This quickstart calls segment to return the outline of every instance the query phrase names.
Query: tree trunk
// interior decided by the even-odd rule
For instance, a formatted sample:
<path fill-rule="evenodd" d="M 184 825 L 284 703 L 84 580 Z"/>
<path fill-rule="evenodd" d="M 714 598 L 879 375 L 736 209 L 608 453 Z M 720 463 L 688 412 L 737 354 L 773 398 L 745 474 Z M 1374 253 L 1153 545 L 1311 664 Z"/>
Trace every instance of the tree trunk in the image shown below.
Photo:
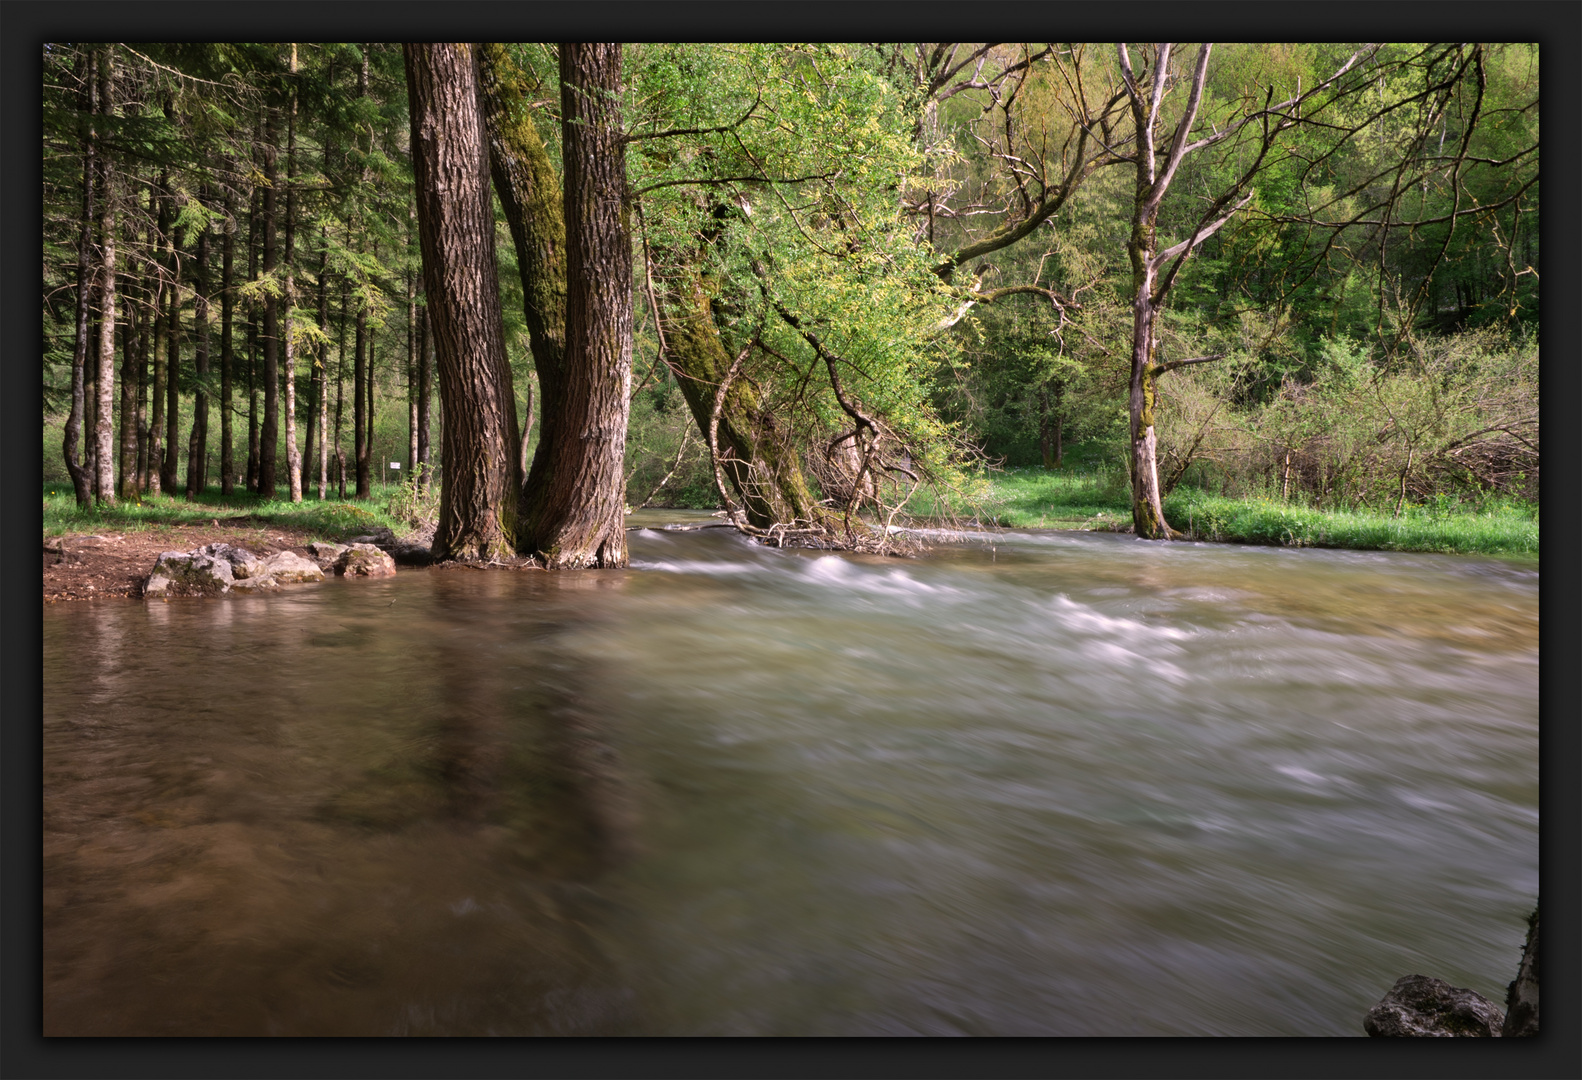
<path fill-rule="evenodd" d="M 150 215 L 155 223 L 150 235 L 150 252 L 158 250 L 158 257 L 145 263 L 149 271 L 148 305 L 147 316 L 152 324 L 152 368 L 151 403 L 143 485 L 145 492 L 156 495 L 162 491 L 162 473 L 168 374 L 166 341 L 167 337 L 166 298 L 172 287 L 170 276 L 174 264 L 170 241 L 170 210 L 167 196 L 168 170 L 162 170 L 158 184 L 150 189 Z"/>
<path fill-rule="evenodd" d="M 70 410 L 63 435 L 63 455 L 74 489 L 77 507 L 86 510 L 93 502 L 93 479 L 79 458 L 83 422 L 86 406 L 86 372 L 94 282 L 93 237 L 97 131 L 93 118 L 97 110 L 97 82 L 96 59 L 92 52 L 80 54 L 79 68 L 84 86 L 80 100 L 80 111 L 87 124 L 83 147 L 83 181 L 82 205 L 79 228 L 76 310 Z"/>
<path fill-rule="evenodd" d="M 796 447 L 748 380 L 733 379 L 721 405 L 717 433 L 722 455 L 721 468 L 738 495 L 749 524 L 765 529 L 778 524 L 811 527 L 823 522 L 826 515 L 805 478 Z M 661 320 L 668 354 L 693 418 L 706 438 L 713 413 L 716 391 L 733 362 L 721 339 L 711 306 L 707 282 L 701 274 L 689 271 L 684 285 L 663 306 Z"/>
<path fill-rule="evenodd" d="M 257 493 L 260 458 L 259 422 L 257 392 L 258 354 L 259 349 L 258 304 L 254 301 L 249 303 L 247 332 L 248 452 L 245 486 L 248 491 Z M 257 275 L 262 191 L 255 189 L 251 202 L 249 224 L 248 281 L 257 281 Z"/>
<path fill-rule="evenodd" d="M 563 158 L 565 163 L 563 200 L 567 245 L 565 350 L 560 400 L 552 403 L 544 393 L 540 452 L 550 454 L 542 483 L 526 490 L 518 549 L 538 555 L 550 567 L 619 567 L 627 565 L 624 519 L 624 449 L 629 406 L 632 337 L 631 248 L 627 223 L 624 143 L 620 109 L 621 48 L 618 43 L 562 43 L 560 53 Z"/>
<path fill-rule="evenodd" d="M 194 408 L 189 445 L 186 487 L 186 497 L 190 500 L 202 495 L 207 483 L 208 422 L 209 400 L 207 382 L 209 371 L 209 307 L 208 292 L 209 230 L 207 224 L 199 234 L 196 252 L 194 310 L 195 360 Z"/>
<path fill-rule="evenodd" d="M 276 489 L 276 462 L 279 437 L 279 343 L 280 333 L 278 301 L 272 288 L 265 292 L 263 303 L 263 366 L 264 414 L 260 439 L 259 478 L 259 495 L 266 500 L 273 499 Z M 263 234 L 263 275 L 270 278 L 277 268 L 278 258 L 276 238 L 277 210 L 277 125 L 273 107 L 266 110 L 265 136 L 263 145 L 264 175 L 262 220 Z"/>
<path fill-rule="evenodd" d="M 96 370 L 95 465 L 95 495 L 100 505 L 113 506 L 116 502 L 113 447 L 114 365 L 116 318 L 116 202 L 110 154 L 107 150 L 97 157 L 100 168 L 99 188 L 101 209 L 100 226 L 102 250 L 100 284 L 100 323 Z M 106 46 L 99 53 L 100 116 L 110 116 L 114 100 L 114 62 L 110 47 Z"/>
<path fill-rule="evenodd" d="M 237 225 L 234 216 L 234 197 L 227 187 L 225 209 L 227 219 L 222 243 L 221 392 L 220 410 L 221 420 L 221 487 L 223 495 L 229 496 L 234 492 L 235 470 L 232 423 L 233 417 L 232 396 L 233 390 L 234 238 Z"/>
<path fill-rule="evenodd" d="M 366 312 L 360 308 L 356 315 L 354 357 L 353 402 L 353 433 L 355 472 L 355 490 L 357 499 L 369 499 L 367 429 L 365 416 L 367 365 L 367 335 Z"/>
<path fill-rule="evenodd" d="M 416 469 L 418 440 L 417 427 L 418 420 L 417 409 L 417 375 L 419 340 L 415 278 L 409 271 L 407 279 L 407 363 L 406 367 L 407 385 L 409 438 L 406 464 L 409 477 Z M 415 207 L 411 215 L 411 224 L 415 225 Z"/>
<path fill-rule="evenodd" d="M 1164 518 L 1157 466 L 1157 439 L 1154 422 L 1156 399 L 1154 348 L 1154 322 L 1157 313 L 1151 302 L 1152 276 L 1150 272 L 1139 286 L 1134 306 L 1134 343 L 1129 398 L 1132 504 L 1135 535 L 1148 539 L 1171 539 L 1174 533 Z"/>
<path fill-rule="evenodd" d="M 350 305 L 350 282 L 343 276 L 337 351 L 337 372 L 334 423 L 334 452 L 338 465 L 338 498 L 346 499 L 344 458 L 344 451 L 341 443 L 343 427 L 347 316 Z"/>
<path fill-rule="evenodd" d="M 301 503 L 303 490 L 300 449 L 296 437 L 296 406 L 295 345 L 290 314 L 295 302 L 294 247 L 296 204 L 294 181 L 297 169 L 295 135 L 297 111 L 297 94 L 295 82 L 298 66 L 298 47 L 294 42 L 291 47 L 290 73 L 293 77 L 290 112 L 288 119 L 285 248 L 286 274 L 284 292 L 284 368 L 283 375 L 285 392 L 284 413 L 288 477 L 290 500 L 293 504 Z"/>
<path fill-rule="evenodd" d="M 131 314 L 134 302 L 129 287 L 128 310 L 130 317 L 121 320 L 122 354 L 121 370 L 118 498 L 135 502 L 139 499 L 140 487 L 136 467 L 138 438 L 135 394 L 137 382 L 136 371 L 135 315 Z M 130 236 L 126 247 L 131 251 L 134 247 Z"/>
<path fill-rule="evenodd" d="M 163 455 L 160 473 L 162 490 L 174 495 L 178 489 L 180 450 L 179 426 L 180 308 L 179 270 L 180 258 L 173 236 L 170 243 L 171 257 L 171 283 L 168 293 L 168 321 L 166 334 L 165 425 Z"/>
<path fill-rule="evenodd" d="M 517 429 L 511 375 L 505 352 L 494 245 L 494 221 L 489 188 L 488 149 L 479 107 L 476 52 L 471 45 L 407 43 L 403 48 L 410 99 L 411 140 L 425 289 L 438 359 L 446 451 L 439 520 L 431 550 L 437 558 L 496 559 L 512 552 L 521 483 L 515 456 Z"/>
<path fill-rule="evenodd" d="M 310 412 L 304 444 L 301 485 L 305 492 L 312 486 L 312 471 L 317 465 L 319 474 L 318 497 L 322 502 L 325 496 L 327 461 L 322 442 L 325 425 L 324 409 L 327 402 L 328 266 L 327 228 L 321 226 L 321 258 L 318 272 L 317 323 L 320 336 L 315 348 L 310 386 Z"/>
<path fill-rule="evenodd" d="M 561 440 L 557 426 L 561 418 L 565 363 L 566 311 L 566 238 L 563 189 L 530 117 L 531 98 L 525 76 L 502 44 L 482 44 L 480 48 L 481 100 L 489 142 L 491 172 L 513 241 L 523 288 L 524 314 L 540 390 L 542 423 L 537 453 L 525 473 L 525 491 L 534 493 L 551 486 L 555 458 L 550 449 Z"/>

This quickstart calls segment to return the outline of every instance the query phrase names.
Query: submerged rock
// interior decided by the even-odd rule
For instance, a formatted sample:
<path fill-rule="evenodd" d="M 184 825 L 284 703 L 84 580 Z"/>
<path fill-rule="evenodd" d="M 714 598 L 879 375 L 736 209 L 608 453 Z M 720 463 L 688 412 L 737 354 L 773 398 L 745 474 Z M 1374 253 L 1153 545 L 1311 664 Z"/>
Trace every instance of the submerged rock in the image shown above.
<path fill-rule="evenodd" d="M 1471 990 L 1455 987 L 1441 980 L 1421 975 L 1409 975 L 1398 980 L 1388 994 L 1369 1011 L 1364 1021 L 1364 1028 L 1371 1037 L 1499 1037 L 1505 1017 L 1497 1005 Z"/>
<path fill-rule="evenodd" d="M 391 555 L 372 544 L 353 542 L 338 558 L 334 568 L 336 574 L 343 576 L 378 577 L 394 575 L 396 571 L 395 562 Z"/>

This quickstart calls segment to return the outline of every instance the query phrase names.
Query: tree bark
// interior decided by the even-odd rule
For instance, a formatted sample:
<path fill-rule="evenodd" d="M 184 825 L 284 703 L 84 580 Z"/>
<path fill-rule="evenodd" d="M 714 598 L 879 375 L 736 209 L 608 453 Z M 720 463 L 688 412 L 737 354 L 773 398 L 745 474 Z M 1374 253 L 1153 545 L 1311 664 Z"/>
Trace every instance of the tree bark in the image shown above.
<path fill-rule="evenodd" d="M 476 51 L 471 45 L 406 43 L 404 53 L 410 100 L 411 140 L 426 298 L 437 351 L 445 437 L 445 477 L 432 553 L 439 559 L 494 559 L 510 554 L 516 531 L 520 482 L 516 461 L 517 424 L 499 300 L 492 204 L 489 191 L 488 148 L 478 101 Z"/>
<path fill-rule="evenodd" d="M 228 496 L 234 492 L 235 471 L 232 422 L 233 417 L 232 396 L 233 391 L 234 239 L 237 226 L 234 215 L 234 197 L 227 187 L 225 207 L 226 221 L 222 243 L 221 344 L 221 396 L 220 405 L 221 427 L 221 494 Z"/>
<path fill-rule="evenodd" d="M 550 454 L 543 482 L 525 491 L 519 550 L 537 555 L 550 567 L 618 567 L 627 565 L 624 519 L 624 449 L 629 406 L 632 337 L 631 248 L 627 225 L 624 139 L 620 111 L 621 49 L 619 43 L 563 43 L 559 49 L 564 173 L 563 203 L 567 242 L 565 371 L 558 404 L 552 405 L 545 394 L 540 446 Z"/>
<path fill-rule="evenodd" d="M 116 203 L 113 172 L 108 150 L 99 154 L 100 231 L 102 249 L 100 279 L 100 322 L 96 370 L 95 467 L 95 495 L 100 505 L 113 506 L 116 502 L 113 446 L 114 364 L 116 317 Z M 114 98 L 114 61 L 110 47 L 106 46 L 99 52 L 98 63 L 100 93 L 99 116 L 104 117 L 112 113 Z"/>
<path fill-rule="evenodd" d="M 511 234 L 523 287 L 524 313 L 540 389 L 542 422 L 537 454 L 525 474 L 526 489 L 534 492 L 550 484 L 554 458 L 550 449 L 560 439 L 557 426 L 561 418 L 565 361 L 566 307 L 566 238 L 563 189 L 530 116 L 530 96 L 524 74 L 502 44 L 482 44 L 480 48 L 481 101 L 490 148 L 491 173 Z M 524 430 L 532 424 L 529 416 L 522 425 Z"/>
<path fill-rule="evenodd" d="M 302 503 L 303 493 L 301 451 L 297 443 L 296 424 L 295 341 L 291 328 L 291 311 L 295 303 L 294 244 L 296 217 L 296 196 L 294 180 L 297 168 L 295 135 L 297 112 L 297 90 L 295 82 L 298 66 L 297 44 L 292 43 L 289 69 L 293 82 L 288 120 L 287 152 L 284 303 L 285 309 L 283 353 L 284 405 L 284 419 L 290 501 L 294 504 Z"/>
<path fill-rule="evenodd" d="M 210 243 L 208 227 L 206 223 L 198 238 L 194 279 L 194 332 L 195 338 L 194 369 L 195 373 L 194 408 L 189 446 L 186 487 L 186 497 L 190 500 L 202 495 L 207 483 L 208 420 L 209 330 L 208 269 Z"/>
<path fill-rule="evenodd" d="M 136 392 L 137 380 L 136 367 L 135 316 L 131 312 L 135 300 L 128 298 L 129 317 L 122 319 L 119 329 L 122 339 L 120 404 L 119 473 L 117 494 L 119 499 L 137 502 L 140 496 L 140 487 L 136 467 L 138 440 L 136 406 Z M 127 237 L 127 249 L 134 250 L 133 237 Z"/>
<path fill-rule="evenodd" d="M 63 455 L 74 489 L 77 506 L 86 510 L 93 502 L 93 479 L 79 458 L 82 429 L 86 406 L 86 370 L 94 287 L 93 235 L 98 126 L 95 122 L 98 88 L 95 56 L 92 51 L 80 54 L 78 65 L 83 84 L 79 102 L 80 113 L 87 122 L 83 144 L 82 207 L 79 226 L 76 311 L 70 409 L 63 436 Z"/>
<path fill-rule="evenodd" d="M 264 500 L 273 499 L 276 489 L 276 461 L 279 436 L 279 341 L 280 333 L 278 300 L 273 286 L 265 292 L 263 303 L 263 357 L 264 411 L 259 450 L 259 494 Z M 277 214 L 277 126 L 274 107 L 266 110 L 265 138 L 262 149 L 264 160 L 264 177 L 262 219 L 263 237 L 263 276 L 272 277 L 278 263 L 276 234 Z"/>

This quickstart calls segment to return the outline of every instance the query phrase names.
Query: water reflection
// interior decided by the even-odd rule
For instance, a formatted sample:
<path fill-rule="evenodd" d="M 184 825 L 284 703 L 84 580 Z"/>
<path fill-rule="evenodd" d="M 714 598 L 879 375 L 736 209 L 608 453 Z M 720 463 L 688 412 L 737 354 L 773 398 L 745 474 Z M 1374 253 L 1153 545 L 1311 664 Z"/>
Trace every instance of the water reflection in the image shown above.
<path fill-rule="evenodd" d="M 240 598 L 45 610 L 44 1026 L 48 1034 L 856 1034 L 1360 1034 L 1360 1015 L 1399 974 L 1423 969 L 1496 998 L 1510 976 L 1537 883 L 1537 576 L 1519 567 L 1450 558 L 1144 545 L 1113 536 L 1013 536 L 912 561 L 761 550 L 722 530 L 683 533 L 632 532 L 633 571 L 552 574 L 433 570 Z"/>

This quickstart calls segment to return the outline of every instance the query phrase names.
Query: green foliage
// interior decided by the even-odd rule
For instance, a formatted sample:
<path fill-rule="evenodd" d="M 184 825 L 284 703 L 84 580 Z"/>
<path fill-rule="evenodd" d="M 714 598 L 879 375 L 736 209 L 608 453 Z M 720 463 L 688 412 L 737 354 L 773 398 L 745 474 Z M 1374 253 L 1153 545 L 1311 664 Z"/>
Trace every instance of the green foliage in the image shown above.
<path fill-rule="evenodd" d="M 305 530 L 317 537 L 337 541 L 383 526 L 399 533 L 407 530 L 404 522 L 395 516 L 346 502 L 308 502 L 296 504 L 281 500 L 259 501 L 255 496 L 244 494 L 222 497 L 217 486 L 209 488 L 195 500 L 187 501 L 167 496 L 149 496 L 137 503 L 122 501 L 114 507 L 77 508 L 70 484 L 54 483 L 43 486 L 43 532 L 46 537 L 100 530 L 141 531 L 167 525 L 203 525 L 232 518 Z"/>

